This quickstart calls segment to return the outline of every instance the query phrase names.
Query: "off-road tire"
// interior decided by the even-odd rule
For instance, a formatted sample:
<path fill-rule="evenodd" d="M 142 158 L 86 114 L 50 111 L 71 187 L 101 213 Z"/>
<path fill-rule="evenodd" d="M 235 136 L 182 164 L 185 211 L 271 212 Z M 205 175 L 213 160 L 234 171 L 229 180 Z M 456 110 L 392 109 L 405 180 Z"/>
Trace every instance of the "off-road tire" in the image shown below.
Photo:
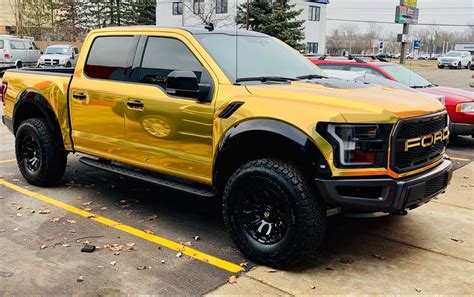
<path fill-rule="evenodd" d="M 32 118 L 21 123 L 16 133 L 15 146 L 17 163 L 21 173 L 26 180 L 31 184 L 44 187 L 56 185 L 62 178 L 65 172 L 67 161 L 67 153 L 64 149 L 60 136 L 51 129 L 45 119 L 39 118 Z M 34 171 L 28 170 L 26 162 L 23 156 L 22 146 L 26 138 L 34 141 L 37 145 L 39 153 L 38 154 L 39 164 L 38 169 Z"/>
<path fill-rule="evenodd" d="M 318 247 L 324 238 L 327 224 L 326 209 L 324 204 L 303 172 L 294 163 L 273 159 L 259 159 L 245 164 L 236 171 L 228 181 L 223 194 L 223 214 L 225 225 L 239 249 L 248 257 L 256 262 L 278 268 L 287 268 L 298 265 L 303 261 L 307 261 L 313 259 L 317 252 Z M 268 245 L 259 242 L 251 236 L 240 222 L 238 211 L 238 198 L 250 180 L 258 178 L 258 183 L 276 190 L 287 204 L 291 219 L 284 237 L 281 241 Z"/>

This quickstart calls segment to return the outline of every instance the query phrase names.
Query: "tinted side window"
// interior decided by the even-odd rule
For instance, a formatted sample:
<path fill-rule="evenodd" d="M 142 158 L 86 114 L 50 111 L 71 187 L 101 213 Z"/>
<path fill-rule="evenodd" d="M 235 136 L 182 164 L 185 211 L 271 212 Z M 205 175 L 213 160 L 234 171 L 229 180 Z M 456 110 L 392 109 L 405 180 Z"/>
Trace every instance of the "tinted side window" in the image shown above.
<path fill-rule="evenodd" d="M 25 48 L 25 46 L 23 42 L 19 41 L 12 41 L 14 40 L 10 41 L 10 45 L 11 49 L 24 50 Z"/>
<path fill-rule="evenodd" d="M 135 46 L 134 37 L 130 36 L 115 36 L 111 37 L 99 37 L 95 39 L 89 53 L 86 63 L 84 71 L 87 76 L 91 78 L 104 79 L 123 81 L 127 80 L 128 75 L 132 65 L 131 55 L 132 47 Z"/>
<path fill-rule="evenodd" d="M 0 49 L 4 49 L 4 41 L 2 40 L 0 40 Z"/>
<path fill-rule="evenodd" d="M 165 89 L 166 83 L 166 79 L 169 73 L 176 70 L 189 71 L 193 71 L 196 75 L 200 83 L 211 83 L 211 78 L 197 59 L 184 43 L 178 40 L 170 38 L 149 37 L 148 41 L 145 49 L 141 67 L 139 73 L 138 81 L 142 83 L 155 84 Z"/>

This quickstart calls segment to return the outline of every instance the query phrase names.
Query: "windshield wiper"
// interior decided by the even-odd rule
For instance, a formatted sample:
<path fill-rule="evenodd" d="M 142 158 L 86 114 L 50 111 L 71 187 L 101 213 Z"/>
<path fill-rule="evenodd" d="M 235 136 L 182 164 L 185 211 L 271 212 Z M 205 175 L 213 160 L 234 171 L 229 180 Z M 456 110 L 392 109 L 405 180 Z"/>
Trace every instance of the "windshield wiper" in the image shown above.
<path fill-rule="evenodd" d="M 298 76 L 295 78 L 300 79 L 320 79 L 327 78 L 326 76 L 314 74 L 310 74 L 308 75 Z"/>
<path fill-rule="evenodd" d="M 283 82 L 292 81 L 296 80 L 294 78 L 290 78 L 277 76 L 261 76 L 259 77 L 252 77 L 238 78 L 237 77 L 236 82 L 257 81 L 259 81 L 263 82 L 272 81 Z"/>
<path fill-rule="evenodd" d="M 429 88 L 434 86 L 431 84 L 429 84 L 427 85 L 418 86 L 414 85 L 416 86 L 411 86 L 411 88 L 419 89 L 420 88 Z"/>

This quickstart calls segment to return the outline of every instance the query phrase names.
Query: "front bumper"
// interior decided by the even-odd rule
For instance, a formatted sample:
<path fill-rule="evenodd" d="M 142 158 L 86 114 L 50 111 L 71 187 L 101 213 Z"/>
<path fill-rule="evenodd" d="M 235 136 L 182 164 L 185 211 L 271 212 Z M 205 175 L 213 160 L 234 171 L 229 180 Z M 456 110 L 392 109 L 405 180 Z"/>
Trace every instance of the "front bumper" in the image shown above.
<path fill-rule="evenodd" d="M 415 208 L 429 201 L 440 193 L 444 191 L 452 177 L 452 163 L 448 160 L 443 160 L 441 164 L 423 173 L 410 177 L 398 180 L 390 178 L 344 179 L 316 179 L 316 185 L 322 197 L 329 206 L 340 207 L 346 211 L 369 212 L 392 212 L 400 210 L 411 209 Z"/>
<path fill-rule="evenodd" d="M 439 67 L 440 66 L 453 67 L 457 67 L 459 62 L 457 61 L 454 61 L 450 62 L 438 62 Z"/>
<path fill-rule="evenodd" d="M 455 135 L 466 135 L 473 136 L 474 138 L 474 124 L 453 123 L 452 123 L 450 125 L 451 134 L 452 133 Z"/>

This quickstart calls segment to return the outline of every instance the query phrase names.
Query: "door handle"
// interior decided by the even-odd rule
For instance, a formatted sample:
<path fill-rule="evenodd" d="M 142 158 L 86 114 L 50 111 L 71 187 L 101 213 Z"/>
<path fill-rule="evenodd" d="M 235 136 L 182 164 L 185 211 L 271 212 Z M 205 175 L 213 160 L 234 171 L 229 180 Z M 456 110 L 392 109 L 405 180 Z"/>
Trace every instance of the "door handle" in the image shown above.
<path fill-rule="evenodd" d="M 85 93 L 81 92 L 73 92 L 73 98 L 77 100 L 84 101 L 87 99 L 87 95 Z"/>
<path fill-rule="evenodd" d="M 144 105 L 143 101 L 139 100 L 133 99 L 127 101 L 127 107 L 132 110 L 137 110 L 141 111 L 144 110 Z"/>

